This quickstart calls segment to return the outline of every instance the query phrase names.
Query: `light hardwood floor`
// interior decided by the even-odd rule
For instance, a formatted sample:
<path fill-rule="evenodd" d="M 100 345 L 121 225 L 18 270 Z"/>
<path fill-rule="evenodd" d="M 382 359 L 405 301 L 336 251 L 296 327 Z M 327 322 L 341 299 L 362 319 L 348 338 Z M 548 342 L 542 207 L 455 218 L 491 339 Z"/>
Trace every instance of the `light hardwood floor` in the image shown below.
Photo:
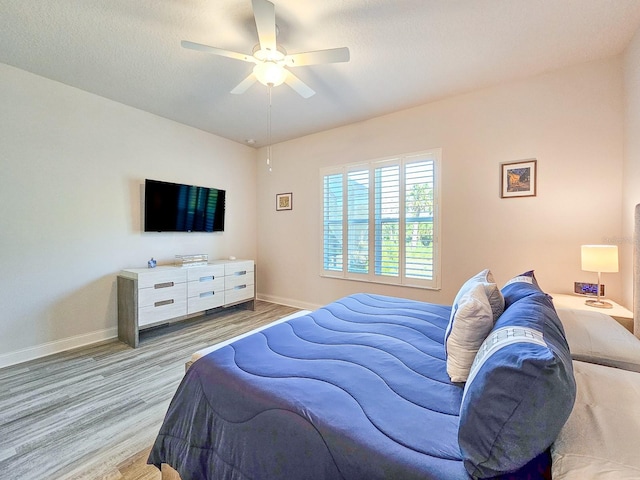
<path fill-rule="evenodd" d="M 295 312 L 295 308 L 257 301 L 255 311 L 234 308 L 198 319 L 149 330 L 141 334 L 140 348 L 134 349 L 117 341 L 96 346 L 73 350 L 0 370 L 0 477 L 15 480 L 38 480 L 121 479 L 123 463 L 152 444 L 173 395 L 184 373 L 184 365 L 193 352 Z"/>

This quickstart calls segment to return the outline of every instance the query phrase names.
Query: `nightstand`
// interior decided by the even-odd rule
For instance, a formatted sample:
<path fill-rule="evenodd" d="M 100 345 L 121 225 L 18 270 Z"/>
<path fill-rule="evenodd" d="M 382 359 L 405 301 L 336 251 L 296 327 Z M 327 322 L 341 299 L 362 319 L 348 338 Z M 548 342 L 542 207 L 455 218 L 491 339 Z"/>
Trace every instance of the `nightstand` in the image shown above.
<path fill-rule="evenodd" d="M 550 293 L 553 299 L 554 305 L 559 308 L 568 308 L 589 311 L 598 311 L 610 316 L 616 320 L 633 334 L 633 327 L 634 323 L 633 318 L 633 313 L 627 309 L 607 298 L 606 301 L 612 304 L 614 308 L 608 309 L 593 307 L 584 304 L 587 297 L 580 295 L 560 294 Z"/>

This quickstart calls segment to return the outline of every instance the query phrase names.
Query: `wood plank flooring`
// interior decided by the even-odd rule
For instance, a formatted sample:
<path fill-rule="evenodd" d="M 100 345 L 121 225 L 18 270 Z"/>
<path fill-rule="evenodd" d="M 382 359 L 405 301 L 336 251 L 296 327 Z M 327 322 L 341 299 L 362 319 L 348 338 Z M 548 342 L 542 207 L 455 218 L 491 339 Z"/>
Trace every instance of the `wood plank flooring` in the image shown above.
<path fill-rule="evenodd" d="M 193 352 L 295 312 L 296 308 L 256 300 L 256 311 L 234 308 L 196 319 L 143 331 L 139 348 L 133 349 L 118 341 L 74 350 L 13 366 L 0 369 L 0 477 L 15 480 L 94 480 L 98 479 L 111 480 L 126 478 L 122 472 L 135 454 L 151 446 L 173 395 L 184 373 L 184 365 Z"/>

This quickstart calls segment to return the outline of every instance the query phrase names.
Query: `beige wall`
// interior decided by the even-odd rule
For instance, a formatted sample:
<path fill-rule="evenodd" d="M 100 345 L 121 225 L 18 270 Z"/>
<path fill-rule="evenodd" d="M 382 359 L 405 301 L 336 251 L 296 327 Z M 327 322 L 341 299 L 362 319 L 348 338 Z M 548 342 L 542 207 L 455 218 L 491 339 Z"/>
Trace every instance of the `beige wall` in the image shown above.
<path fill-rule="evenodd" d="M 462 282 L 482 268 L 491 268 L 500 284 L 523 270 L 534 269 L 545 291 L 571 292 L 574 281 L 596 281 L 595 275 L 580 271 L 580 244 L 600 243 L 619 236 L 623 154 L 623 77 L 621 57 L 567 68 L 560 71 L 459 96 L 363 122 L 279 144 L 273 147 L 274 172 L 268 173 L 263 163 L 258 162 L 258 290 L 262 298 L 309 307 L 320 305 L 350 293 L 363 291 L 416 298 L 438 303 L 450 303 Z M 437 147 L 442 147 L 442 291 L 430 291 L 323 278 L 319 277 L 320 234 L 319 169 L 324 166 L 358 161 Z M 538 196 L 533 198 L 499 199 L 500 162 L 531 158 L 538 159 Z M 293 211 L 275 212 L 275 194 L 293 191 Z M 620 275 L 605 277 L 609 297 L 621 301 Z"/>
<path fill-rule="evenodd" d="M 540 76 L 467 94 L 276 145 L 273 149 L 274 171 L 269 174 L 264 163 L 264 150 L 258 151 L 1 64 L 0 69 L 0 167 L 0 257 L 1 263 L 0 366 L 116 336 L 115 276 L 121 268 L 143 266 L 151 255 L 164 264 L 180 253 L 207 253 L 212 257 L 258 257 L 258 294 L 263 298 L 312 308 L 353 292 L 366 291 L 449 304 L 463 280 L 485 267 L 492 268 L 499 283 L 532 267 L 546 291 L 569 292 L 574 280 L 594 281 L 593 275 L 579 271 L 579 245 L 629 238 L 631 206 L 640 202 L 640 145 L 636 135 L 640 122 L 640 41 L 637 35 L 624 57 L 580 65 Z M 442 290 L 432 291 L 328 279 L 319 277 L 320 234 L 319 169 L 324 166 L 353 162 L 438 147 L 443 148 L 442 173 Z M 228 189 L 227 231 L 223 234 L 142 234 L 140 227 L 141 186 L 145 177 L 188 183 L 204 184 Z M 534 198 L 499 199 L 499 162 L 538 158 L 538 196 Z M 630 272 L 605 277 L 609 296 L 630 306 Z M 293 191 L 293 211 L 275 212 L 275 194 Z"/>
<path fill-rule="evenodd" d="M 0 366 L 116 336 L 117 330 L 115 281 L 117 272 L 125 267 L 144 267 L 152 255 L 161 263 L 172 262 L 175 254 L 206 253 L 212 258 L 234 256 L 254 258 L 256 254 L 255 150 L 17 69 L 0 64 L 0 215 L 2 225 L 0 232 Z M 142 186 L 145 178 L 218 187 L 227 190 L 227 228 L 223 234 L 179 234 L 141 233 L 140 213 Z"/>
<path fill-rule="evenodd" d="M 633 241 L 633 220 L 635 204 L 640 203 L 640 30 L 637 31 L 624 56 L 625 114 L 625 143 L 623 197 L 622 201 L 623 223 L 623 229 L 620 241 L 623 257 L 621 272 L 624 282 L 624 288 L 623 295 L 625 304 L 631 309 L 633 296 L 633 269 L 631 268 L 633 255 L 632 247 Z M 636 329 L 640 332 L 640 323 Z M 639 323 L 640 319 L 635 319 Z"/>

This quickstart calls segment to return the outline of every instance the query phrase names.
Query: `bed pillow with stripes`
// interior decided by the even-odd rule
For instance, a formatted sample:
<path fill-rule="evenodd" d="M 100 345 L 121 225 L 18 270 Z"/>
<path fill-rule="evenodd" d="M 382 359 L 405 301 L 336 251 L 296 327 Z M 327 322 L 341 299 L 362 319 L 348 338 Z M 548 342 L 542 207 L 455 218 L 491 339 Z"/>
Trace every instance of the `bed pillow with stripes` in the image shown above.
<path fill-rule="evenodd" d="M 511 282 L 502 292 L 517 299 L 507 307 L 478 351 L 465 386 L 461 408 L 458 439 L 466 470 L 475 478 L 487 478 L 515 471 L 549 448 L 569 416 L 575 400 L 576 388 L 569 349 L 563 330 L 550 298 L 539 290 L 532 291 L 533 283 L 529 280 Z"/>

